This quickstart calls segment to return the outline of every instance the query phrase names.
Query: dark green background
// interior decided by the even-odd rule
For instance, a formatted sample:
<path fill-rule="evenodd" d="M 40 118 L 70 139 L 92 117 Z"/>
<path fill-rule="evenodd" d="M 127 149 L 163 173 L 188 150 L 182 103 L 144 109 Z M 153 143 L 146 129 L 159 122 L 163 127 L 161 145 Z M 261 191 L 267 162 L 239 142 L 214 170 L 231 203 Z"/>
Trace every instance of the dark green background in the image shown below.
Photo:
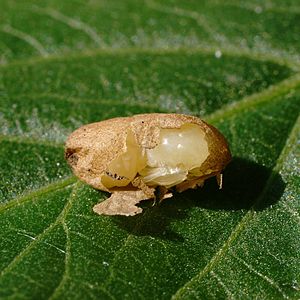
<path fill-rule="evenodd" d="M 95 1 L 22 1 L 2 0 L 0 7 L 0 299 L 300 299 L 300 207 L 299 203 L 300 79 L 300 5 L 298 0 L 242 1 L 156 1 Z M 129 218 L 97 216 L 92 211 L 93 205 L 109 195 L 90 188 L 73 177 L 63 158 L 63 144 L 68 134 L 80 125 L 117 116 L 124 116 L 147 112 L 175 112 L 192 114 L 203 118 L 217 127 L 227 138 L 234 158 L 224 173 L 224 189 L 219 191 L 215 180 L 208 180 L 204 188 L 179 194 L 155 207 L 146 204 L 143 215 Z"/>

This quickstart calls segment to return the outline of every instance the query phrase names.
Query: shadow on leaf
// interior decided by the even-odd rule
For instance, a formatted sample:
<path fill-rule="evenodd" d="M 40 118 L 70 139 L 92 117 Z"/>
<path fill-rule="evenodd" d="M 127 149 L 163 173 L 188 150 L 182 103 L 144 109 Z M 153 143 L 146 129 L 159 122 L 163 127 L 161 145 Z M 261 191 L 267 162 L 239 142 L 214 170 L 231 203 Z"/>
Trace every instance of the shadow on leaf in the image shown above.
<path fill-rule="evenodd" d="M 280 175 L 263 166 L 241 158 L 234 158 L 224 172 L 223 188 L 219 191 L 215 178 L 211 178 L 206 181 L 204 187 L 194 190 L 188 190 L 180 194 L 174 192 L 174 197 L 163 201 L 161 204 L 153 206 L 153 201 L 143 201 L 141 205 L 144 209 L 144 213 L 133 217 L 125 217 L 119 216 L 113 217 L 116 223 L 131 234 L 138 236 L 151 236 L 179 242 L 183 242 L 183 237 L 170 229 L 170 223 L 176 220 L 181 220 L 187 218 L 191 209 L 196 208 L 211 210 L 235 211 L 252 209 L 260 211 L 277 202 L 280 198 L 284 190 L 285 185 Z"/>

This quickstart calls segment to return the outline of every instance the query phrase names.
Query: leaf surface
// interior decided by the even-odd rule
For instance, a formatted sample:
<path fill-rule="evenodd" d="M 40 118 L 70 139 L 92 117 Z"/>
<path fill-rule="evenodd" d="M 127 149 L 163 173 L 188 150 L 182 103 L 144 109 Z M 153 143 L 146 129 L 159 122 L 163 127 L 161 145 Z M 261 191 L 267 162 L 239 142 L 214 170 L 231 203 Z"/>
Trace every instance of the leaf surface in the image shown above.
<path fill-rule="evenodd" d="M 48 1 L 40 2 L 1 1 L 0 55 L 0 299 L 287 299 L 300 298 L 299 180 L 300 102 L 299 18 L 300 8 L 298 1 L 271 0 L 263 4 L 257 1 L 176 1 Z M 81 125 L 114 117 L 151 112 L 172 112 L 192 114 L 203 118 L 218 128 L 227 137 L 234 159 L 224 172 L 224 189 L 218 190 L 215 180 L 208 180 L 202 189 L 187 191 L 152 207 L 146 205 L 144 214 L 133 217 L 102 217 L 91 212 L 94 205 L 109 196 L 78 181 L 72 174 L 64 159 L 63 144 L 68 134 Z"/>

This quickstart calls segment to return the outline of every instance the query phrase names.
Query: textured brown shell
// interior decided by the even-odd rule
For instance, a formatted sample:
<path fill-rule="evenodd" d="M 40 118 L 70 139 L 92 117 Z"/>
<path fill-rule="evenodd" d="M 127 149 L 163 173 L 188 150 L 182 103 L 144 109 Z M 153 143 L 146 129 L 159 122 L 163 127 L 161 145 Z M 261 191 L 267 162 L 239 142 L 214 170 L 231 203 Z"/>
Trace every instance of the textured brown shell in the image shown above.
<path fill-rule="evenodd" d="M 101 178 L 111 161 L 126 151 L 126 139 L 128 131 L 132 131 L 138 143 L 141 147 L 151 149 L 158 145 L 160 128 L 179 128 L 186 123 L 193 123 L 199 125 L 205 133 L 206 139 L 208 141 L 209 153 L 208 157 L 201 167 L 203 174 L 209 174 L 215 172 L 221 172 L 231 158 L 227 143 L 222 135 L 217 129 L 198 118 L 192 116 L 180 114 L 162 114 L 154 113 L 152 114 L 143 114 L 130 117 L 115 118 L 82 126 L 71 134 L 66 141 L 65 156 L 72 169 L 76 176 L 95 188 L 106 191 L 110 191 L 101 184 Z"/>

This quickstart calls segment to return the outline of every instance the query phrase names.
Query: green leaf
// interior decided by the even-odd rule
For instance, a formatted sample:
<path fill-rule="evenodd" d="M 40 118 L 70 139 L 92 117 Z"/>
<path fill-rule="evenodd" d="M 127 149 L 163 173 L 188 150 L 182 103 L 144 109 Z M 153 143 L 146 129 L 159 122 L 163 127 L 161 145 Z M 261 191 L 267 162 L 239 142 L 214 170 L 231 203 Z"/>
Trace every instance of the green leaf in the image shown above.
<path fill-rule="evenodd" d="M 0 3 L 1 18 L 0 33 L 0 299 L 300 299 L 300 293 L 300 207 L 299 202 L 300 112 L 300 6 L 297 0 L 272 0 L 265 3 L 254 1 L 140 1 L 4 1 Z M 107 217 L 95 215 L 92 211 L 93 205 L 107 198 L 108 194 L 95 190 L 75 179 L 65 161 L 63 144 L 68 134 L 83 124 L 114 117 L 151 112 L 172 112 L 194 114 L 215 125 L 227 137 L 234 159 L 225 171 L 223 189 L 219 191 L 214 180 L 208 180 L 202 189 L 185 191 L 155 207 L 145 204 L 144 214 L 133 217 Z"/>

